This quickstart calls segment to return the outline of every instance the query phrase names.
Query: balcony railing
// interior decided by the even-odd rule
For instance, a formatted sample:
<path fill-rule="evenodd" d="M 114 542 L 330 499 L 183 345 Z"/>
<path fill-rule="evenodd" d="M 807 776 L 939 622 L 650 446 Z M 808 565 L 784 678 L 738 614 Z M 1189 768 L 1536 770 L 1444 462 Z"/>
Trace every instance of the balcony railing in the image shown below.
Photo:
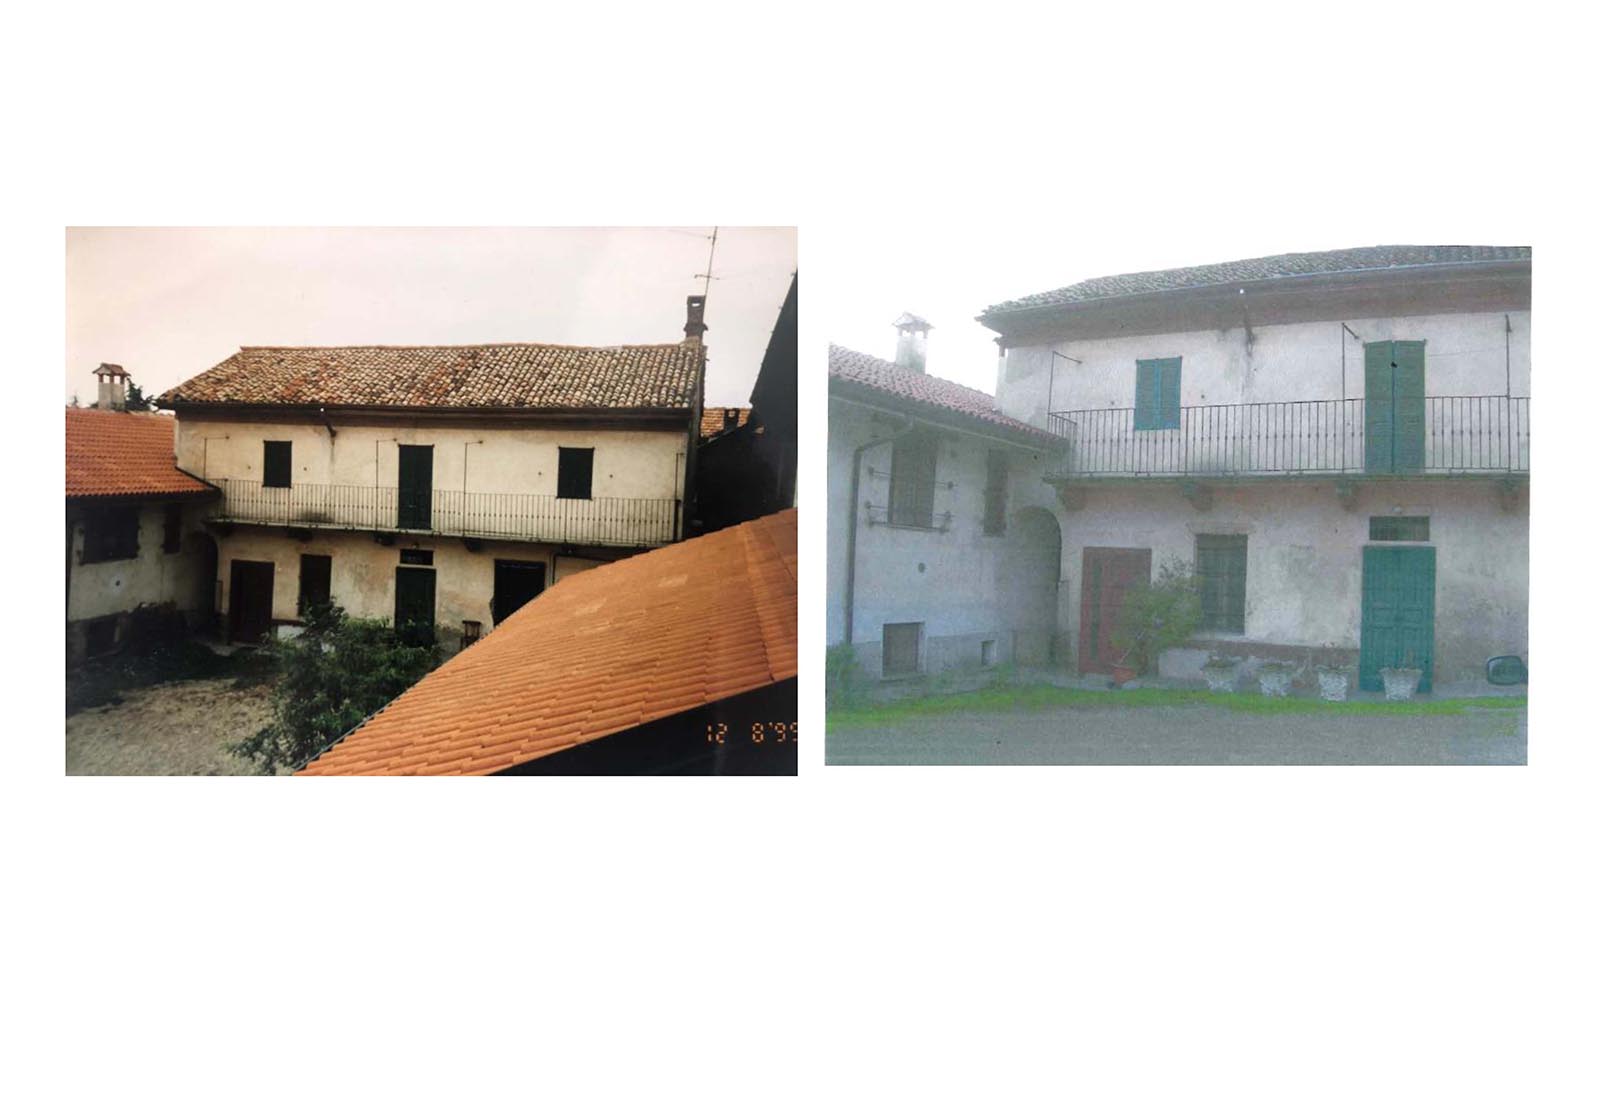
<path fill-rule="evenodd" d="M 1529 471 L 1529 398 L 1498 396 L 1402 398 L 1374 409 L 1370 423 L 1366 401 L 1361 398 L 1182 407 L 1176 427 L 1136 430 L 1133 408 L 1095 409 L 1050 413 L 1049 430 L 1066 439 L 1066 474 L 1079 477 L 1218 476 L 1281 474 L 1426 474 L 1525 473 Z"/>
<path fill-rule="evenodd" d="M 439 490 L 415 494 L 392 487 L 302 484 L 286 488 L 265 487 L 259 482 L 221 478 L 222 500 L 216 519 L 279 526 L 376 531 L 411 531 L 438 535 L 605 546 L 658 546 L 674 541 L 677 531 L 677 500 L 651 498 L 611 498 L 577 499 L 544 496 Z"/>

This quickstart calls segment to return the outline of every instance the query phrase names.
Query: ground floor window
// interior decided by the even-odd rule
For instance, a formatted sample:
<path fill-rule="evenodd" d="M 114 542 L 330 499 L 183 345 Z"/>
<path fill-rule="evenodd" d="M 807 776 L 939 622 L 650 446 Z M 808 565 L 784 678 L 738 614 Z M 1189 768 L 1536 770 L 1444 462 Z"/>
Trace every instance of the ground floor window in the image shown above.
<path fill-rule="evenodd" d="M 920 669 L 920 653 L 923 629 L 923 622 L 885 624 L 883 628 L 883 676 L 915 675 Z"/>
<path fill-rule="evenodd" d="M 1197 535 L 1195 560 L 1202 615 L 1201 628 L 1207 631 L 1244 634 L 1247 539 L 1242 535 Z"/>

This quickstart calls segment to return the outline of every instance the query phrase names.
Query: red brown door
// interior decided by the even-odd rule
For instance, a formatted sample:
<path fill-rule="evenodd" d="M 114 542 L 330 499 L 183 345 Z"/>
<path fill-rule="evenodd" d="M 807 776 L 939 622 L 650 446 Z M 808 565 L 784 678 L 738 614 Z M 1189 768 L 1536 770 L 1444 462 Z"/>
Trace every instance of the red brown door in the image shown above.
<path fill-rule="evenodd" d="M 1111 641 L 1126 593 L 1134 586 L 1150 583 L 1152 551 L 1148 549 L 1085 548 L 1083 552 L 1083 571 L 1080 584 L 1081 600 L 1080 615 L 1079 674 L 1096 673 L 1110 674 L 1113 662 L 1120 656 Z"/>

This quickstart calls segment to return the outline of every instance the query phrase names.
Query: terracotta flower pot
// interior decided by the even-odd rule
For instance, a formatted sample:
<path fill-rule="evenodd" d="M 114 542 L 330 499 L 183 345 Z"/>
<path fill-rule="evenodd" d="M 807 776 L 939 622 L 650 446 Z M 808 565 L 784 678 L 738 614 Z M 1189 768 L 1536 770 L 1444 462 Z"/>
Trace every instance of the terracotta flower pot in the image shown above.
<path fill-rule="evenodd" d="M 1113 682 L 1120 686 L 1133 680 L 1138 674 L 1137 667 L 1117 664 L 1112 666 L 1112 674 Z"/>

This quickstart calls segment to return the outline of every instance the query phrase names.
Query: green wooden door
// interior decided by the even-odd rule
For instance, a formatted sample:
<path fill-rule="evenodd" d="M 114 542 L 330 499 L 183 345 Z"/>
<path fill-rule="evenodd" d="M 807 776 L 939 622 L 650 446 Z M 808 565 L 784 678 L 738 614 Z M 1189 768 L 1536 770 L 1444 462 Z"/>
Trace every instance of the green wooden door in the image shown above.
<path fill-rule="evenodd" d="M 1381 691 L 1383 686 L 1379 670 L 1386 667 L 1419 666 L 1423 672 L 1418 691 L 1430 692 L 1434 653 L 1434 609 L 1435 547 L 1406 546 L 1368 546 L 1363 548 L 1362 616 L 1359 678 L 1361 690 Z"/>
<path fill-rule="evenodd" d="M 428 568 L 400 567 L 395 572 L 395 628 L 403 635 L 418 641 L 432 642 L 434 633 L 436 576 L 435 570 Z"/>
<path fill-rule="evenodd" d="M 420 446 L 400 445 L 398 471 L 398 509 L 397 526 L 403 529 L 427 530 L 431 528 L 433 449 L 431 445 Z"/>
<path fill-rule="evenodd" d="M 1381 341 L 1365 344 L 1365 399 L 1366 471 L 1373 473 L 1414 473 L 1423 470 L 1425 458 L 1425 343 L 1421 341 Z"/>

